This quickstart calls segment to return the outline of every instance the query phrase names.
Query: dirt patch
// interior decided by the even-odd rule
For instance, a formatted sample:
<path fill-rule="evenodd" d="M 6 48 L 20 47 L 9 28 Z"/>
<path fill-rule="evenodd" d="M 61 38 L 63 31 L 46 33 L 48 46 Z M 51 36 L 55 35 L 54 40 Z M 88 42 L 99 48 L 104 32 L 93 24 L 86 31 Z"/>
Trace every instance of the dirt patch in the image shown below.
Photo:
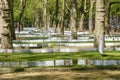
<path fill-rule="evenodd" d="M 64 72 L 58 71 L 42 72 L 26 72 L 14 73 L 4 74 L 0 75 L 0 80 L 120 80 L 120 76 L 118 75 L 120 75 L 120 71 L 116 70 L 102 70 L 104 71 L 100 70 L 96 70 L 98 71 L 92 70 L 94 71 L 90 70 L 92 71 L 66 71 Z"/>

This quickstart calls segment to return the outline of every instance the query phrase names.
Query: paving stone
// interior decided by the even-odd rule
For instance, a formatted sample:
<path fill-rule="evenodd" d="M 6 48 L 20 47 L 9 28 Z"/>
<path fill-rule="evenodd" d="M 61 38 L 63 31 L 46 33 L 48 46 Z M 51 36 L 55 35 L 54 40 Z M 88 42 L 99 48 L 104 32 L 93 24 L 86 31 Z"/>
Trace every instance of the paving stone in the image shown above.
<path fill-rule="evenodd" d="M 54 61 L 53 60 L 51 61 L 45 61 L 45 66 L 54 66 Z"/>
<path fill-rule="evenodd" d="M 29 67 L 28 64 L 28 62 L 21 62 L 21 67 Z"/>
<path fill-rule="evenodd" d="M 86 64 L 89 65 L 93 65 L 94 63 L 94 61 L 92 60 L 86 60 Z"/>
<path fill-rule="evenodd" d="M 19 62 L 10 62 L 11 67 L 19 67 L 20 66 Z"/>
<path fill-rule="evenodd" d="M 55 60 L 55 65 L 58 66 L 64 66 L 64 60 Z"/>
<path fill-rule="evenodd" d="M 3 67 L 10 67 L 10 63 L 8 62 L 3 62 Z"/>
<path fill-rule="evenodd" d="M 86 60 L 78 60 L 78 65 L 86 65 Z"/>
<path fill-rule="evenodd" d="M 103 65 L 117 65 L 117 61 L 115 60 L 103 60 Z"/>
<path fill-rule="evenodd" d="M 65 66 L 69 66 L 73 65 L 73 61 L 71 60 L 64 60 L 64 62 Z"/>
<path fill-rule="evenodd" d="M 94 60 L 94 65 L 103 65 L 103 61 L 101 60 Z"/>

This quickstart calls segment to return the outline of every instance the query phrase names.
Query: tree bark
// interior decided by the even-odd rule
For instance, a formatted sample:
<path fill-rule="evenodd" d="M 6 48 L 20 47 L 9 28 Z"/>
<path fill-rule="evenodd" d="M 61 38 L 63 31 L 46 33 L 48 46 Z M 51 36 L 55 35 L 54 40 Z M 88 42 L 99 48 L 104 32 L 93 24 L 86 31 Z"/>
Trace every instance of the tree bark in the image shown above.
<path fill-rule="evenodd" d="M 10 2 L 12 1 L 8 0 L 0 0 L 0 14 L 1 12 L 0 17 L 0 28 L 1 32 L 0 30 L 1 44 L 1 48 L 4 49 L 9 49 L 13 48 L 12 44 L 11 31 L 10 33 L 11 21 L 11 14 L 10 10 L 11 12 L 10 6 Z"/>
<path fill-rule="evenodd" d="M 90 0 L 90 5 L 89 18 L 89 33 L 93 33 L 93 12 L 94 4 L 94 0 Z"/>
<path fill-rule="evenodd" d="M 53 22 L 54 28 L 54 32 L 58 31 L 57 30 L 58 24 L 58 16 L 59 4 L 59 0 L 56 0 L 56 4 L 55 17 L 54 21 L 56 22 Z"/>
<path fill-rule="evenodd" d="M 44 0 L 44 5 L 43 18 L 43 26 L 46 31 L 47 29 L 47 0 Z"/>
<path fill-rule="evenodd" d="M 71 32 L 72 36 L 72 39 L 77 39 L 77 26 L 76 28 L 77 20 L 77 13 L 76 9 L 77 5 L 77 0 L 71 0 L 71 4 L 70 17 L 70 29 L 72 33 Z"/>
<path fill-rule="evenodd" d="M 23 30 L 23 16 L 25 9 L 27 0 L 20 0 L 20 14 L 19 19 L 19 23 L 18 28 L 19 26 L 19 31 Z"/>
<path fill-rule="evenodd" d="M 110 30 L 110 20 L 109 22 L 110 16 L 110 0 L 105 0 L 105 33 L 107 34 L 111 33 L 109 32 Z"/>
<path fill-rule="evenodd" d="M 64 35 L 64 31 L 65 21 L 65 6 L 66 0 L 63 0 L 62 10 L 61 23 L 60 31 L 61 35 Z"/>
<path fill-rule="evenodd" d="M 14 1 L 15 0 L 11 0 L 10 3 L 10 12 L 11 12 L 10 16 L 11 22 L 11 26 L 10 31 L 11 29 L 10 33 L 11 31 L 11 36 L 14 41 L 16 38 L 15 31 L 14 22 L 14 18 L 13 7 L 14 3 L 13 5 Z"/>
<path fill-rule="evenodd" d="M 83 10 L 81 16 L 80 22 L 79 31 L 83 31 L 84 29 L 84 22 L 86 10 L 86 6 L 87 0 L 82 0 L 84 1 L 84 5 Z"/>
<path fill-rule="evenodd" d="M 98 48 L 100 44 L 99 43 L 99 37 L 102 36 L 103 36 L 103 45 L 104 43 L 104 32 L 105 20 L 104 15 L 105 17 L 105 12 L 104 5 L 105 7 L 104 0 L 96 0 L 96 14 L 95 27 L 95 31 L 94 44 L 95 47 Z"/>

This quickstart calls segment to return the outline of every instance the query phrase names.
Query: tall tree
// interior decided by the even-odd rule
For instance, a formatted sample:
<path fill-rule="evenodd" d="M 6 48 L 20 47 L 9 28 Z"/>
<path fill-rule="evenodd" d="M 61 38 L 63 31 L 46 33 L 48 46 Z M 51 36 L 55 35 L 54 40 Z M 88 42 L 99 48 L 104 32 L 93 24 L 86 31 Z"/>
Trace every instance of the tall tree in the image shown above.
<path fill-rule="evenodd" d="M 93 31 L 93 13 L 94 3 L 95 1 L 94 0 L 90 0 L 90 5 L 89 18 L 89 32 L 92 33 Z"/>
<path fill-rule="evenodd" d="M 59 5 L 59 0 L 56 0 L 56 4 L 55 7 L 56 5 L 55 9 L 56 7 L 55 12 L 55 18 L 54 19 L 55 21 L 54 30 L 55 33 L 58 25 L 58 17 Z M 53 16 L 54 16 L 54 15 L 53 14 Z"/>
<path fill-rule="evenodd" d="M 10 10 L 11 12 L 10 5 L 11 1 L 9 0 L 0 0 L 0 28 L 1 32 L 0 30 L 1 42 L 1 48 L 5 49 L 9 49 L 13 47 L 12 44 L 11 34 L 10 30 L 11 26 L 11 14 Z"/>
<path fill-rule="evenodd" d="M 13 7 L 14 3 L 13 5 L 14 1 L 15 0 L 11 0 L 10 3 L 10 13 L 11 11 L 10 15 L 11 19 L 10 17 L 11 21 L 10 19 L 11 23 L 11 29 L 10 27 L 11 32 L 11 36 L 14 41 L 16 38 L 15 32 L 14 21 L 14 20 Z"/>
<path fill-rule="evenodd" d="M 109 34 L 109 30 L 110 32 L 109 28 L 110 30 L 110 20 L 109 22 L 110 16 L 110 0 L 105 0 L 105 33 L 108 34 Z"/>
<path fill-rule="evenodd" d="M 44 5 L 43 18 L 43 26 L 45 29 L 46 31 L 47 27 L 47 0 L 44 0 Z"/>
<path fill-rule="evenodd" d="M 105 6 L 104 2 L 105 4 L 104 0 L 96 0 L 96 14 L 95 27 L 95 34 L 94 41 L 94 45 L 96 48 L 100 48 L 100 46 L 101 44 L 103 48 L 104 46 L 104 32 L 105 20 L 104 15 L 105 17 L 105 11 L 104 6 Z"/>
<path fill-rule="evenodd" d="M 72 36 L 72 39 L 77 39 L 77 25 L 76 27 L 77 21 L 77 10 L 76 12 L 77 4 L 77 0 L 71 0 L 71 4 L 70 13 L 70 28 Z"/>
<path fill-rule="evenodd" d="M 23 29 L 23 16 L 25 9 L 27 0 L 20 0 L 20 10 L 19 21 L 19 25 L 18 28 L 19 26 L 19 31 Z"/>
<path fill-rule="evenodd" d="M 64 35 L 64 31 L 65 21 L 65 8 L 66 0 L 63 0 L 62 8 L 62 12 L 61 21 L 60 31 L 61 35 Z"/>
<path fill-rule="evenodd" d="M 81 13 L 81 17 L 80 22 L 79 31 L 83 31 L 84 29 L 84 22 L 86 10 L 86 6 L 87 0 L 81 0 L 84 2 L 84 6 L 82 8 Z"/>

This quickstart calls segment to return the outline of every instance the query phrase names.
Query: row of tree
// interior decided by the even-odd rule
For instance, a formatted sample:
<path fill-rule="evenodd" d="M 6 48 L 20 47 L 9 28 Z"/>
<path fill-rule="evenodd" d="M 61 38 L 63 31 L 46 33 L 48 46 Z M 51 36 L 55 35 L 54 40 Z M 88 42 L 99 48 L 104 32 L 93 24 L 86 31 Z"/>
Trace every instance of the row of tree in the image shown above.
<path fill-rule="evenodd" d="M 111 16 L 119 16 L 120 8 L 120 6 L 110 6 L 113 4 L 119 3 L 120 1 L 118 0 L 35 0 L 37 1 L 31 0 L 0 0 L 0 23 L 1 33 L 0 31 L 1 41 L 2 48 L 12 48 L 12 40 L 15 39 L 15 29 L 14 25 L 16 25 L 17 28 L 18 26 L 19 31 L 23 29 L 23 26 L 28 26 L 26 25 L 38 27 L 45 30 L 49 28 L 50 27 L 54 27 L 54 31 L 56 32 L 58 27 L 60 30 L 61 35 L 64 35 L 64 30 L 65 28 L 69 28 L 71 30 L 73 39 L 77 39 L 77 31 L 83 31 L 85 28 L 84 22 L 85 20 L 89 20 L 89 32 L 92 33 L 93 33 L 94 27 L 94 22 L 95 24 L 95 47 L 98 47 L 99 41 L 98 39 L 100 35 L 104 36 L 105 32 L 108 33 L 109 33 L 110 27 L 109 23 L 110 15 L 110 9 L 111 11 Z M 96 6 L 95 4 L 96 2 Z M 95 23 L 94 21 L 95 19 Z M 113 14 L 114 13 L 116 14 Z"/>

